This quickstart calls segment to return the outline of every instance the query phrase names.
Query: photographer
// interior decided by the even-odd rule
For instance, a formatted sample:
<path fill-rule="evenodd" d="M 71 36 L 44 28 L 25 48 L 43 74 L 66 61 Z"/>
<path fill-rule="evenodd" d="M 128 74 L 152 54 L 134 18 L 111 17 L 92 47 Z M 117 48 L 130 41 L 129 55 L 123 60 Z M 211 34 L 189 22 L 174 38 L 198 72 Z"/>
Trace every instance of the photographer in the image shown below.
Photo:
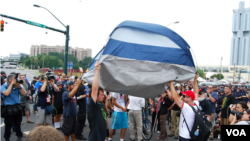
<path fill-rule="evenodd" d="M 234 115 L 234 118 L 230 125 L 250 125 L 250 110 L 248 109 L 249 110 L 244 110 L 241 114 L 241 112 L 237 114 Z"/>
<path fill-rule="evenodd" d="M 49 121 L 50 123 L 52 118 L 51 114 L 46 115 L 45 112 L 46 107 L 51 105 L 52 98 L 52 94 L 54 90 L 57 91 L 59 91 L 59 88 L 54 84 L 54 80 L 52 79 L 49 80 L 49 83 L 47 78 L 43 76 L 42 77 L 43 85 L 40 85 L 38 88 L 38 99 L 39 97 L 37 109 L 38 110 L 36 115 L 37 119 L 37 126 L 41 126 L 44 122 L 44 126 L 45 126 L 49 125 Z"/>
<path fill-rule="evenodd" d="M 18 137 L 18 141 L 22 141 L 22 135 L 23 137 L 21 130 L 22 111 L 18 110 L 18 112 L 14 112 L 14 107 L 16 110 L 17 105 L 20 105 L 19 95 L 27 96 L 25 91 L 20 84 L 19 82 L 18 84 L 15 78 L 15 75 L 9 75 L 7 79 L 7 81 L 8 83 L 1 86 L 1 92 L 3 93 L 4 97 L 4 105 L 7 109 L 5 115 L 6 115 L 4 119 L 5 126 L 5 130 L 4 137 L 6 140 L 6 141 L 10 141 L 9 140 L 11 133 L 11 128 L 14 122 L 16 129 L 16 136 Z M 2 114 L 4 113 L 0 113 Z M 4 115 L 0 115 L 2 116 Z"/>
<path fill-rule="evenodd" d="M 233 121 L 234 117 L 235 114 L 240 112 L 241 113 L 246 110 L 249 109 L 247 105 L 247 104 L 242 101 L 238 102 L 236 106 L 233 106 L 229 109 L 231 109 L 231 112 L 229 118 L 229 122 L 231 123 Z"/>
<path fill-rule="evenodd" d="M 31 101 L 31 96 L 29 95 L 30 93 L 29 87 L 26 81 L 25 80 L 25 75 L 20 75 L 20 77 L 23 82 L 22 84 L 21 84 L 26 92 L 26 95 L 25 96 L 21 96 L 21 102 L 25 107 L 24 112 L 25 110 L 25 114 L 27 118 L 27 123 L 34 123 L 34 122 L 30 120 L 29 116 L 30 112 L 30 107 L 28 102 L 29 98 Z"/>

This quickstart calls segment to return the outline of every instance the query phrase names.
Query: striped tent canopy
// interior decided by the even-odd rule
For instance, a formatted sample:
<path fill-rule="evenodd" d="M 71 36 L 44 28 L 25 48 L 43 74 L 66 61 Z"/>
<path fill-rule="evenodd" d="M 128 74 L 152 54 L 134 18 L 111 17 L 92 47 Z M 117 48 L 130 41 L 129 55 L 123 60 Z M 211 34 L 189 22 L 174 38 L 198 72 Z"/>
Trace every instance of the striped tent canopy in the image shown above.
<path fill-rule="evenodd" d="M 195 76 L 196 72 L 195 65 L 190 51 L 190 47 L 183 38 L 169 28 L 155 24 L 131 21 L 124 21 L 113 30 L 109 37 L 110 37 L 105 47 L 99 52 L 90 65 L 87 72 L 81 77 L 85 82 L 92 84 L 95 71 L 94 64 L 98 59 L 101 65 L 99 86 L 108 91 L 115 92 L 147 98 L 158 95 L 163 93 L 169 81 L 173 80 L 177 82 L 183 82 L 188 81 Z"/>

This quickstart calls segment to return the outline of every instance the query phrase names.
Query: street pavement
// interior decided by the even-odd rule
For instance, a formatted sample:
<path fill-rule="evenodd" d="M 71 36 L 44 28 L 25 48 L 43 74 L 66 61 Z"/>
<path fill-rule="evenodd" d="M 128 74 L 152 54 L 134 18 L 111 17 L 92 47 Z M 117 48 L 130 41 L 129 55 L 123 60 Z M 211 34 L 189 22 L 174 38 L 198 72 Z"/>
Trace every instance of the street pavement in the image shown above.
<path fill-rule="evenodd" d="M 22 132 L 30 131 L 34 129 L 36 127 L 36 115 L 33 113 L 32 113 L 30 115 L 30 120 L 35 122 L 34 124 L 27 123 L 27 119 L 26 116 L 23 116 L 22 123 L 23 121 L 23 125 L 21 125 L 21 128 Z M 33 76 L 38 76 L 37 71 L 33 70 L 29 70 L 7 69 L 1 69 L 6 72 L 7 75 L 11 73 L 12 72 L 18 72 L 21 74 L 27 74 L 28 79 L 30 82 L 33 78 Z M 0 124 L 1 130 L 1 141 L 4 141 L 4 131 L 5 129 L 4 120 L 5 119 L 1 118 L 1 126 Z M 83 133 L 84 137 L 88 137 L 90 131 L 88 122 L 86 119 L 86 127 L 84 127 L 84 129 Z M 120 136 L 121 130 L 117 130 L 115 135 L 113 135 L 113 141 L 120 141 Z M 157 137 L 161 134 L 154 132 L 152 137 L 151 140 L 152 141 L 157 141 L 156 137 Z M 128 128 L 126 132 L 125 139 L 126 141 L 130 141 L 129 130 Z M 12 132 L 12 134 L 10 140 L 11 141 L 15 141 L 16 139 L 15 132 Z M 169 137 L 168 136 L 167 141 L 176 141 L 178 140 L 174 138 L 176 137 Z M 109 128 L 110 129 L 112 121 L 112 118 L 108 118 L 108 122 Z M 166 123 L 167 132 L 168 134 L 170 133 L 168 124 Z M 33 104 L 30 104 L 30 105 L 31 113 L 33 108 Z M 61 127 L 63 123 L 63 119 L 61 119 Z M 151 116 L 149 116 L 149 120 L 151 121 Z M 27 138 L 25 137 L 23 137 L 23 141 Z M 214 141 L 219 141 L 218 139 L 214 139 Z M 53 126 L 51 121 L 50 125 Z M 63 134 L 60 130 L 58 131 Z M 71 137 L 70 140 L 71 141 Z"/>

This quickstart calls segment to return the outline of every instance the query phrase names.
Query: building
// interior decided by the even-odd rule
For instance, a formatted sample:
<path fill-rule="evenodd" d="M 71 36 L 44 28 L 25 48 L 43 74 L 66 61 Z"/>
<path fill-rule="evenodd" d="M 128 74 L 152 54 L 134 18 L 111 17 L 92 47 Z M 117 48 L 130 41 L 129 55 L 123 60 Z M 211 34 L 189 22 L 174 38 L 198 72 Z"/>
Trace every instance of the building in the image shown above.
<path fill-rule="evenodd" d="M 210 75 L 217 74 L 221 73 L 224 77 L 224 79 L 229 81 L 232 82 L 233 80 L 237 81 L 241 79 L 245 81 L 245 82 L 250 81 L 250 67 L 248 66 L 225 65 L 219 66 L 221 65 L 199 65 L 198 64 L 197 69 L 200 69 L 204 71 L 204 73 L 209 74 L 211 74 L 208 76 L 207 74 L 206 78 L 210 78 Z"/>
<path fill-rule="evenodd" d="M 54 52 L 63 53 L 64 55 L 65 51 L 65 46 L 61 46 L 57 45 L 55 46 L 39 45 L 41 46 L 37 45 L 32 45 L 30 49 L 30 55 L 33 56 L 38 56 L 36 55 L 41 54 L 43 53 L 47 55 L 50 52 Z M 68 54 L 72 54 L 79 60 L 77 61 L 82 60 L 86 57 L 92 57 L 92 49 L 86 48 L 87 49 L 81 48 L 76 47 L 75 49 L 71 47 L 69 47 L 68 50 Z"/>
<path fill-rule="evenodd" d="M 244 2 L 240 2 L 239 5 L 239 9 L 234 9 L 233 11 L 233 15 L 232 28 L 233 36 L 231 40 L 231 48 L 230 61 L 230 65 L 236 65 L 245 66 L 250 65 L 250 22 L 250 8 L 244 8 Z"/>
<path fill-rule="evenodd" d="M 10 54 L 10 55 L 9 59 L 12 60 L 20 60 L 21 56 L 20 54 Z"/>

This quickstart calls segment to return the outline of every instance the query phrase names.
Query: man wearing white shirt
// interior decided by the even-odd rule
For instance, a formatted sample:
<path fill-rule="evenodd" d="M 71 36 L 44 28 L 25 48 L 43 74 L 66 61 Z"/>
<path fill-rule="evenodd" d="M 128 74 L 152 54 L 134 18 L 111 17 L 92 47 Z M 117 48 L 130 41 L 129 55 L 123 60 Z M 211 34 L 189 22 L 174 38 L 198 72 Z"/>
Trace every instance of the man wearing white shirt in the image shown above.
<path fill-rule="evenodd" d="M 124 137 L 126 132 L 126 130 L 128 127 L 128 119 L 126 109 L 128 108 L 125 105 L 126 100 L 127 102 L 127 95 L 122 94 L 113 92 L 110 92 L 110 93 L 112 97 L 112 103 L 114 106 L 114 111 L 113 115 L 112 124 L 109 136 L 109 141 L 112 141 L 112 137 L 114 130 L 121 129 L 121 136 L 120 141 L 124 141 Z"/>
<path fill-rule="evenodd" d="M 135 136 L 134 125 L 136 124 L 137 131 L 137 135 L 138 141 L 142 141 L 142 110 L 141 112 L 142 107 L 145 107 L 145 100 L 146 99 L 137 97 L 131 96 L 129 96 L 129 99 L 127 105 L 128 105 L 129 113 L 128 112 L 129 124 L 130 140 L 133 141 L 135 140 Z"/>
<path fill-rule="evenodd" d="M 191 105 L 197 110 L 198 110 L 197 107 L 199 107 L 199 103 L 197 99 L 198 97 L 198 90 L 197 79 L 199 76 L 199 74 L 197 73 L 194 79 L 194 92 L 190 90 L 183 92 L 183 96 L 181 99 L 180 97 L 176 91 L 173 84 L 173 81 L 170 82 L 170 88 L 172 96 L 172 97 L 177 105 L 182 109 L 182 111 L 180 115 L 179 132 L 179 141 L 192 141 L 191 136 L 190 138 L 190 133 L 188 129 L 192 129 L 195 119 L 195 114 L 191 107 L 189 106 Z M 185 117 L 186 122 L 185 124 L 184 119 Z M 188 124 L 188 128 L 187 127 Z"/>

